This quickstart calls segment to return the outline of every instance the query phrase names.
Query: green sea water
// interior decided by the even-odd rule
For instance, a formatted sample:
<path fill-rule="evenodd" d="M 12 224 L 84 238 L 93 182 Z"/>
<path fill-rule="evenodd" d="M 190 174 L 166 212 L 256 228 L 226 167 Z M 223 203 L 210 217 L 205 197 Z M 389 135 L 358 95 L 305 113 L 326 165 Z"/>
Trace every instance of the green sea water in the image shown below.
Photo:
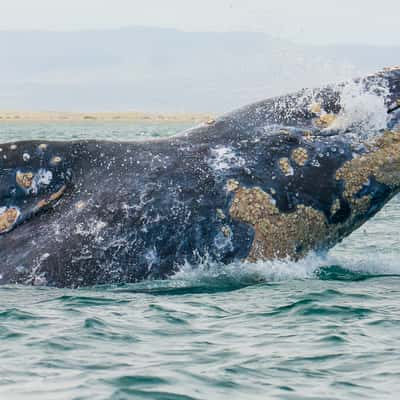
<path fill-rule="evenodd" d="M 299 262 L 264 262 L 251 265 L 238 263 L 223 267 L 205 263 L 198 268 L 187 266 L 169 280 L 71 290 L 40 287 L 7 286 L 0 288 L 0 399 L 86 399 L 398 399 L 400 387 L 400 202 L 397 197 L 373 219 L 323 258 L 312 255 Z M 103 124 L 87 122 L 83 124 L 52 123 L 44 124 L 0 124 L 0 141 L 31 139 L 68 139 L 91 138 L 122 140 L 153 136 L 167 136 L 186 127 L 179 125 L 109 123 Z"/>

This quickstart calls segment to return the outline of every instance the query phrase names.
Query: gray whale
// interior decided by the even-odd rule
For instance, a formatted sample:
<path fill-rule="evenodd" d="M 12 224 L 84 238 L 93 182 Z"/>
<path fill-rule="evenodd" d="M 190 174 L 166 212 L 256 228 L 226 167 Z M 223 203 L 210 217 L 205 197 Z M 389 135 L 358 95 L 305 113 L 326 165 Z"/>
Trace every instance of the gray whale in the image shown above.
<path fill-rule="evenodd" d="M 28 141 L 0 144 L 0 284 L 16 283 L 73 287 L 108 283 L 134 282 L 145 279 L 162 279 L 174 273 L 186 262 L 196 265 L 205 258 L 225 264 L 238 260 L 254 261 L 278 258 L 299 259 L 311 251 L 327 251 L 374 215 L 400 190 L 400 68 L 391 68 L 352 82 L 382 100 L 387 113 L 385 125 L 373 133 L 361 126 L 342 126 L 337 123 L 343 115 L 343 85 L 331 85 L 255 103 L 167 139 L 136 142 L 81 141 L 69 142 Z"/>

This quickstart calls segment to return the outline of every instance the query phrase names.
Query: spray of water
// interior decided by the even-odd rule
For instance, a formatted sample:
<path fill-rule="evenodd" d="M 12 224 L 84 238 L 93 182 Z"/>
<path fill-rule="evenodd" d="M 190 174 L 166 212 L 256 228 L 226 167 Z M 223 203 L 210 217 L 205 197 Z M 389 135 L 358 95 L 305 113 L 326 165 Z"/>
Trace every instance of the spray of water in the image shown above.
<path fill-rule="evenodd" d="M 388 94 L 387 84 L 385 80 L 379 79 L 374 82 L 366 88 L 363 82 L 349 82 L 340 89 L 340 99 L 341 110 L 338 117 L 329 128 L 341 131 L 349 131 L 362 136 L 362 140 L 375 135 L 386 128 L 388 119 L 387 110 L 387 106 L 385 103 L 385 98 Z"/>
<path fill-rule="evenodd" d="M 205 261 L 195 266 L 188 264 L 183 265 L 177 273 L 167 283 L 168 287 L 218 287 L 222 288 L 227 286 L 238 287 L 263 283 L 281 282 L 290 280 L 319 279 L 340 279 L 355 280 L 362 278 L 386 275 L 400 275 L 400 265 L 397 254 L 378 255 L 374 257 L 358 255 L 318 255 L 311 252 L 305 259 L 294 261 L 289 259 L 260 261 L 256 263 L 237 262 L 226 265 Z"/>

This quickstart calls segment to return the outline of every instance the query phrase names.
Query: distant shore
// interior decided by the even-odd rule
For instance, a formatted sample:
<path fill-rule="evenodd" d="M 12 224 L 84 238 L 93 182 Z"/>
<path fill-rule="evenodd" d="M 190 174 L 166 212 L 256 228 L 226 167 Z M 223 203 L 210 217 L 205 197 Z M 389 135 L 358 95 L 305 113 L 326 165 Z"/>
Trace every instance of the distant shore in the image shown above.
<path fill-rule="evenodd" d="M 130 112 L 54 112 L 30 112 L 8 111 L 0 111 L 0 123 L 5 122 L 78 122 L 138 122 L 161 123 L 195 123 L 206 122 L 215 118 L 215 114 L 209 113 L 154 113 L 138 112 L 134 111 Z"/>

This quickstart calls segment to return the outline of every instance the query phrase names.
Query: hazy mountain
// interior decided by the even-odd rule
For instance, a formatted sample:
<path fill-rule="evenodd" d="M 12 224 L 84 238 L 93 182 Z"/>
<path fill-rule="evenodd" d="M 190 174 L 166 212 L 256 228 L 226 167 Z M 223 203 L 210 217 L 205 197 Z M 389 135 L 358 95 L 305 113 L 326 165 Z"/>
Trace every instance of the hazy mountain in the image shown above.
<path fill-rule="evenodd" d="M 336 81 L 391 65 L 400 64 L 400 48 L 357 46 L 318 47 L 297 45 L 259 33 L 234 32 L 228 33 L 189 33 L 169 29 L 147 28 L 129 28 L 117 30 L 74 32 L 0 32 L 0 109 L 58 110 L 100 110 L 189 111 L 225 111 L 246 103 L 306 86 L 314 86 L 327 81 Z"/>

